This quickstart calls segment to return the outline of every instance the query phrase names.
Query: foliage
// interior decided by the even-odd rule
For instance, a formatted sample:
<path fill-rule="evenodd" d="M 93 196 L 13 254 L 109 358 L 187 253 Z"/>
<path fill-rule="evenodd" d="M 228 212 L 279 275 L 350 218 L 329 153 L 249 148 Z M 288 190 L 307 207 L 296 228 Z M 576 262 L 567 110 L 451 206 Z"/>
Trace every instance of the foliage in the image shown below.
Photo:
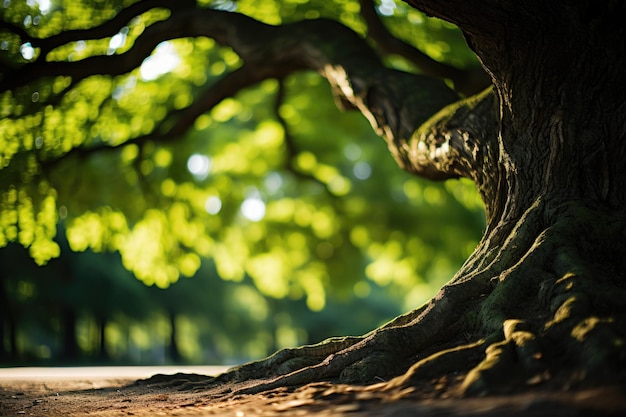
<path fill-rule="evenodd" d="M 437 286 L 449 278 L 475 245 L 483 225 L 481 203 L 468 182 L 431 185 L 401 172 L 361 114 L 338 112 L 327 86 L 316 73 L 299 73 L 282 80 L 268 80 L 240 92 L 201 115 L 182 137 L 150 137 L 173 122 L 170 117 L 200 99 L 205 91 L 242 65 L 235 52 L 203 37 L 168 40 L 159 44 L 137 69 L 116 76 L 96 75 L 78 80 L 63 76 L 46 78 L 0 96 L 0 247 L 18 241 L 41 266 L 61 254 L 54 239 L 59 221 L 66 226 L 69 245 L 73 251 L 119 251 L 124 266 L 146 284 L 164 288 L 199 271 L 202 257 L 213 258 L 219 277 L 239 283 L 249 278 L 262 294 L 279 299 L 304 297 L 310 310 L 323 310 L 329 291 L 369 293 L 371 286 L 392 286 L 410 308 L 429 297 L 424 287 Z M 37 59 L 43 51 L 24 38 L 41 38 L 100 25 L 117 14 L 132 1 L 80 1 L 10 0 L 0 10 L 2 21 L 24 30 L 22 39 L 4 27 L 0 28 L 0 62 L 3 68 L 14 68 Z M 431 57 L 467 66 L 475 65 L 455 28 L 424 16 L 403 4 L 385 1 L 377 8 L 397 36 L 418 41 Z M 336 19 L 362 34 L 365 30 L 357 1 L 263 1 L 204 1 L 204 6 L 235 10 L 272 24 L 322 17 Z M 119 55 L 129 50 L 136 38 L 153 24 L 167 18 L 169 10 L 156 7 L 134 18 L 115 35 L 67 43 L 46 53 L 47 62 L 72 62 L 98 55 Z M 406 69 L 412 66 L 398 57 L 388 57 L 390 64 Z"/>
<path fill-rule="evenodd" d="M 66 242 L 60 240 L 61 256 L 49 262 L 47 268 L 38 268 L 29 257 L 25 249 L 14 243 L 0 250 L 0 284 L 6 296 L 0 309 L 0 317 L 7 330 L 0 341 L 0 362 L 13 365 L 25 363 L 104 363 L 149 364 L 170 362 L 231 364 L 268 355 L 277 349 L 304 343 L 315 343 L 333 335 L 345 333 L 359 334 L 368 331 L 372 325 L 387 321 L 402 311 L 391 296 L 381 290 L 358 295 L 359 303 L 355 305 L 352 298 L 329 295 L 325 310 L 312 314 L 304 301 L 287 298 L 278 300 L 260 294 L 249 278 L 237 283 L 220 280 L 212 263 L 206 261 L 192 279 L 181 279 L 165 290 L 155 286 L 149 287 L 130 277 L 117 254 L 98 254 L 89 250 L 79 253 L 70 252 Z M 62 316 L 69 311 L 74 312 L 77 350 L 74 356 L 63 357 L 67 341 L 62 337 L 68 330 Z M 170 334 L 173 330 L 169 321 L 173 314 L 178 330 L 175 337 L 180 356 L 172 358 Z M 358 312 L 357 317 L 350 317 L 352 312 Z M 10 341 L 12 332 L 16 340 Z"/>

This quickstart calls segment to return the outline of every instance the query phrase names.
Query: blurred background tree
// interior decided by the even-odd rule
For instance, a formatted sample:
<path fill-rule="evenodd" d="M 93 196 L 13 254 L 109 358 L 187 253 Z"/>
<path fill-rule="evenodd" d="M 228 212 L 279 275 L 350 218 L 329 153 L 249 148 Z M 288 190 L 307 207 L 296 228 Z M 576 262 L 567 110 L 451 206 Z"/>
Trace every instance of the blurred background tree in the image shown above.
<path fill-rule="evenodd" d="M 143 363 L 187 362 L 232 363 L 265 356 L 278 348 L 316 342 L 333 335 L 363 333 L 429 299 L 471 253 L 485 228 L 482 204 L 470 181 L 426 182 L 399 170 L 383 143 L 360 113 L 338 111 L 328 85 L 313 71 L 259 82 L 227 98 L 215 96 L 242 64 L 236 53 L 205 37 L 163 40 L 134 69 L 103 67 L 88 76 L 54 73 L 30 81 L 16 80 L 16 69 L 42 62 L 61 66 L 97 57 L 123 57 L 150 27 L 168 18 L 174 2 L 7 0 L 0 9 L 0 256 L 0 355 L 7 364 L 38 360 L 55 360 Z M 392 0 L 375 3 L 376 13 L 393 35 L 416 44 L 435 61 L 470 69 L 479 67 L 456 28 Z M 282 0 L 260 1 L 198 1 L 200 6 L 239 11 L 270 25 L 321 17 L 333 18 L 365 36 L 362 4 L 356 0 L 316 1 Z M 417 72 L 411 61 L 393 53 L 384 58 L 395 68 Z M 108 21 L 115 23 L 101 32 L 89 31 Z"/>

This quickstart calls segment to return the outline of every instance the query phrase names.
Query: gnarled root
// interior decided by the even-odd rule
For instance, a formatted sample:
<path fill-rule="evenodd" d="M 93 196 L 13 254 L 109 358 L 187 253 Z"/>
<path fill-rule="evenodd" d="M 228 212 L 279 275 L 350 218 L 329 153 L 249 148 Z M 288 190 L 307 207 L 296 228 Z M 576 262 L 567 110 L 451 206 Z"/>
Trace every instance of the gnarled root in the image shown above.
<path fill-rule="evenodd" d="M 544 217 L 545 209 L 539 202 L 530 209 L 504 239 L 487 236 L 460 273 L 425 306 L 405 315 L 362 337 L 334 338 L 316 345 L 283 350 L 264 360 L 237 367 L 211 381 L 213 387 L 222 383 L 239 383 L 231 394 L 251 394 L 283 387 L 294 387 L 322 381 L 369 385 L 361 390 L 393 390 L 400 393 L 418 388 L 435 394 L 440 389 L 451 395 L 473 395 L 520 390 L 540 384 L 561 389 L 582 383 L 590 385 L 626 382 L 626 280 L 623 272 L 626 267 L 626 222 L 621 215 L 613 216 L 579 207 L 563 207 L 558 220 L 541 231 L 535 223 Z M 494 249 L 495 240 L 504 242 Z M 493 234 L 503 234 L 496 227 Z"/>
<path fill-rule="evenodd" d="M 323 380 L 331 380 L 344 383 L 371 384 L 389 379 L 405 372 L 415 358 L 417 353 L 438 346 L 460 333 L 464 322 L 461 318 L 467 307 L 468 300 L 478 299 L 481 294 L 490 287 L 488 281 L 481 286 L 478 281 L 465 281 L 444 287 L 432 301 L 422 308 L 400 317 L 378 329 L 360 338 L 343 338 L 331 339 L 316 345 L 280 351 L 267 359 L 238 367 L 221 376 L 222 380 L 266 379 L 256 384 L 242 388 L 237 393 L 248 394 L 270 390 L 278 387 L 297 386 Z M 268 371 L 279 373 L 273 378 L 267 379 Z M 296 369 L 289 368 L 295 363 Z"/>
<path fill-rule="evenodd" d="M 623 241 L 626 236 L 626 222 L 622 217 L 593 212 L 575 205 L 576 220 L 563 215 L 562 220 L 543 232 L 520 262 L 500 275 L 497 287 L 481 305 L 479 316 L 483 329 L 493 329 L 499 340 L 487 346 L 483 360 L 467 373 L 461 387 L 463 394 L 479 394 L 552 381 L 562 388 L 576 384 L 593 385 L 626 382 L 626 285 L 623 267 L 625 262 Z M 498 322 L 503 324 L 500 332 L 492 326 Z"/>

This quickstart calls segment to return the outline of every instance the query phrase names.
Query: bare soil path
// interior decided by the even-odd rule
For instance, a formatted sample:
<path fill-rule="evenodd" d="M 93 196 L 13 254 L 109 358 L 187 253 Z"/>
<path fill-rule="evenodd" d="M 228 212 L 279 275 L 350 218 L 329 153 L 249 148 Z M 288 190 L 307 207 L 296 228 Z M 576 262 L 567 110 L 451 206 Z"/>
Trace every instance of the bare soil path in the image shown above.
<path fill-rule="evenodd" d="M 352 417 L 397 416 L 401 417 L 462 416 L 516 417 L 521 416 L 626 416 L 626 389 L 622 387 L 608 387 L 567 392 L 554 392 L 536 391 L 513 395 L 460 399 L 425 398 L 415 393 L 406 393 L 400 396 L 375 391 L 365 391 L 348 386 L 320 383 L 293 390 L 280 389 L 257 395 L 221 398 L 209 390 L 199 388 L 206 375 L 215 375 L 224 369 L 213 367 L 182 368 L 164 367 L 151 368 L 146 367 L 104 367 L 100 368 L 22 368 L 0 369 L 0 416 L 146 416 L 225 416 L 238 417 L 261 416 L 347 416 Z M 170 376 L 146 379 L 155 374 L 165 374 Z"/>

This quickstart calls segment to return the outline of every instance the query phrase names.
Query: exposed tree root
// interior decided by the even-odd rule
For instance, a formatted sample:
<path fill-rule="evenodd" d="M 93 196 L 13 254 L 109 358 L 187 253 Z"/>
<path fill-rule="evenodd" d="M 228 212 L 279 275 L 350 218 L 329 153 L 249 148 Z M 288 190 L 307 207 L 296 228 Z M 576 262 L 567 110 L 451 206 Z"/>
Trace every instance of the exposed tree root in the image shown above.
<path fill-rule="evenodd" d="M 257 393 L 284 387 L 294 387 L 324 381 L 365 385 L 364 390 L 393 390 L 399 393 L 408 392 L 417 386 L 445 389 L 447 395 L 475 395 L 523 390 L 539 385 L 562 388 L 581 385 L 591 386 L 606 383 L 626 384 L 626 287 L 624 282 L 626 221 L 621 214 L 615 216 L 574 205 L 560 207 L 558 220 L 541 230 L 534 221 L 545 220 L 546 208 L 540 202 L 528 210 L 521 221 L 509 229 L 519 238 L 507 238 L 496 251 L 488 236 L 477 254 L 469 260 L 459 274 L 427 304 L 361 337 L 333 338 L 316 345 L 283 350 L 264 360 L 240 366 L 210 381 L 212 388 L 225 383 L 236 383 L 231 395 Z M 535 231 L 534 238 L 529 237 L 528 231 Z"/>

